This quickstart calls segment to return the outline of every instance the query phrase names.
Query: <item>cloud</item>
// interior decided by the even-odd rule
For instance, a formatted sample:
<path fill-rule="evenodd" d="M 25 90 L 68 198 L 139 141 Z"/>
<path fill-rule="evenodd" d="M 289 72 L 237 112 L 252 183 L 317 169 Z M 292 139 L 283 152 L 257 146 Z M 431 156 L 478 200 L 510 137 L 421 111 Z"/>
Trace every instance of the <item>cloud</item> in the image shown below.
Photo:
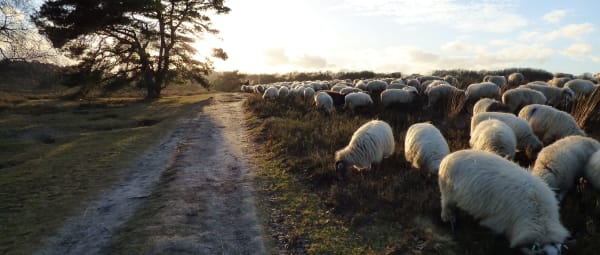
<path fill-rule="evenodd" d="M 591 60 L 598 63 L 600 63 L 600 56 L 593 56 L 589 58 L 593 59 Z"/>
<path fill-rule="evenodd" d="M 318 56 L 303 55 L 293 61 L 293 64 L 300 67 L 311 69 L 318 69 L 327 67 L 327 61 L 325 58 Z"/>
<path fill-rule="evenodd" d="M 272 66 L 289 64 L 290 60 L 286 53 L 284 48 L 269 48 L 263 50 L 263 55 L 265 63 Z"/>
<path fill-rule="evenodd" d="M 541 18 L 548 23 L 554 24 L 558 24 L 564 18 L 568 12 L 568 10 L 561 9 L 557 10 L 554 10 L 546 14 Z"/>
<path fill-rule="evenodd" d="M 579 24 L 571 24 L 554 31 L 552 31 L 544 35 L 543 34 L 543 39 L 549 41 L 555 40 L 560 38 L 573 39 L 573 40 L 580 39 L 584 35 L 589 33 L 595 30 L 594 24 L 590 23 L 583 23 Z"/>
<path fill-rule="evenodd" d="M 593 49 L 592 45 L 583 43 L 574 43 L 569 46 L 560 52 L 563 55 L 574 59 L 578 59 L 592 52 L 594 50 Z"/>
<path fill-rule="evenodd" d="M 360 16 L 380 16 L 389 17 L 393 20 L 401 25 L 425 25 L 429 24 L 440 25 L 447 25 L 455 29 L 463 31 L 479 31 L 499 33 L 509 32 L 524 26 L 528 23 L 527 19 L 516 13 L 516 7 L 515 0 L 499 0 L 478 2 L 472 1 L 464 2 L 448 0 L 422 0 L 418 1 L 408 0 L 373 0 L 369 1 L 355 0 L 339 0 L 335 8 L 345 11 L 349 11 Z"/>
<path fill-rule="evenodd" d="M 423 63 L 432 63 L 437 61 L 440 57 L 441 56 L 432 53 L 426 52 L 422 50 L 418 49 L 414 50 L 410 50 L 409 55 L 410 61 L 413 61 Z"/>

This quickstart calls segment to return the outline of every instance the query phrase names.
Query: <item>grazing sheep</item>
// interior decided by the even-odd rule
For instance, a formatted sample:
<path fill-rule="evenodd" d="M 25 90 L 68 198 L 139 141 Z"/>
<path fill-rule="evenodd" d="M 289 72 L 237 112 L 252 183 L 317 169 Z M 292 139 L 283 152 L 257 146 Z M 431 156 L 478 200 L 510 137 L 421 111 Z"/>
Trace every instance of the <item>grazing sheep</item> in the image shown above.
<path fill-rule="evenodd" d="M 465 92 L 468 101 L 475 102 L 482 98 L 489 98 L 500 99 L 500 88 L 497 84 L 490 82 L 484 82 L 478 83 L 470 84 L 467 88 Z"/>
<path fill-rule="evenodd" d="M 453 76 L 449 75 L 447 75 L 443 77 L 443 80 L 447 82 L 449 84 L 453 86 L 457 86 L 459 82 L 457 78 Z"/>
<path fill-rule="evenodd" d="M 592 155 L 586 164 L 583 171 L 584 178 L 595 188 L 593 189 L 600 190 L 600 149 L 593 154 Z"/>
<path fill-rule="evenodd" d="M 586 136 L 585 132 L 580 128 L 574 118 L 568 113 L 554 108 L 550 106 L 538 104 L 533 104 L 526 106 L 519 112 L 518 116 L 528 122 L 534 132 L 542 141 L 546 146 L 557 140 L 570 135 L 579 135 Z"/>
<path fill-rule="evenodd" d="M 335 156 L 335 168 L 336 172 L 340 178 L 344 176 L 349 168 L 366 169 L 370 169 L 372 164 L 378 165 L 384 158 L 394 154 L 395 142 L 392 130 L 388 123 L 378 120 L 371 120 L 363 125 L 358 129 L 353 134 L 349 144 L 343 149 L 336 151 Z"/>
<path fill-rule="evenodd" d="M 315 91 L 312 87 L 305 87 L 303 91 L 303 95 L 305 100 L 310 99 L 312 99 L 314 97 Z"/>
<path fill-rule="evenodd" d="M 470 132 L 473 133 L 477 125 L 485 120 L 494 119 L 500 120 L 510 127 L 513 131 L 517 140 L 516 148 L 520 151 L 524 151 L 529 159 L 534 159 L 538 152 L 542 149 L 543 145 L 542 143 L 534 133 L 529 123 L 513 114 L 498 112 L 485 112 L 474 115 L 471 121 Z"/>
<path fill-rule="evenodd" d="M 387 85 L 388 84 L 384 81 L 378 80 L 372 80 L 367 83 L 367 91 L 372 94 L 375 93 L 380 92 L 386 89 Z"/>
<path fill-rule="evenodd" d="M 318 92 L 314 97 L 314 105 L 315 105 L 317 109 L 322 110 L 329 114 L 333 111 L 333 100 L 330 95 L 324 92 Z"/>
<path fill-rule="evenodd" d="M 345 99 L 344 108 L 350 109 L 353 114 L 357 109 L 359 107 L 370 107 L 374 104 L 373 101 L 369 95 L 365 93 L 359 92 L 357 93 L 351 93 L 345 96 L 344 101 Z"/>
<path fill-rule="evenodd" d="M 505 86 L 507 83 L 507 81 L 505 77 L 504 76 L 492 75 L 488 75 L 484 77 L 483 82 L 491 82 L 497 85 L 501 88 Z"/>
<path fill-rule="evenodd" d="M 367 91 L 367 82 L 364 81 L 364 80 L 360 80 L 356 82 L 354 87 L 358 88 L 364 91 Z"/>
<path fill-rule="evenodd" d="M 425 95 L 427 95 L 428 102 L 427 107 L 432 108 L 436 108 L 440 106 L 445 102 L 451 99 L 452 95 L 457 92 L 465 92 L 457 88 L 448 84 L 440 84 L 440 85 L 429 87 L 425 90 Z"/>
<path fill-rule="evenodd" d="M 335 85 L 330 89 L 333 91 L 337 92 L 341 92 L 342 89 L 350 87 L 348 86 L 343 83 L 340 83 Z"/>
<path fill-rule="evenodd" d="M 287 97 L 289 93 L 289 88 L 285 86 L 283 86 L 279 88 L 278 93 L 278 97 L 283 98 Z"/>
<path fill-rule="evenodd" d="M 341 94 L 346 95 L 352 93 L 360 92 L 363 91 L 357 88 L 351 87 L 347 87 L 349 88 L 343 88 L 340 92 Z"/>
<path fill-rule="evenodd" d="M 421 84 L 427 81 L 434 80 L 443 80 L 443 78 L 438 76 L 421 76 L 416 79 L 421 83 Z"/>
<path fill-rule="evenodd" d="M 471 137 L 469 143 L 473 149 L 487 151 L 495 153 L 505 158 L 513 160 L 515 154 L 517 143 L 516 137 L 514 132 L 508 125 L 501 121 L 496 119 L 488 119 L 479 123 L 471 133 Z"/>
<path fill-rule="evenodd" d="M 263 99 L 273 99 L 277 97 L 278 93 L 278 89 L 275 87 L 270 87 L 265 90 L 263 95 Z"/>
<path fill-rule="evenodd" d="M 406 85 L 402 83 L 392 83 L 388 85 L 387 84 L 386 89 L 401 89 L 407 86 L 408 85 Z"/>
<path fill-rule="evenodd" d="M 508 108 L 501 102 L 495 99 L 487 98 L 482 98 L 477 101 L 473 107 L 473 115 L 484 112 L 503 112 L 508 111 Z"/>
<path fill-rule="evenodd" d="M 405 157 L 406 161 L 411 163 L 414 168 L 423 169 L 433 174 L 437 174 L 441 160 L 450 152 L 446 140 L 438 129 L 434 125 L 427 123 L 417 123 L 409 127 L 406 134 L 404 148 Z"/>
<path fill-rule="evenodd" d="M 341 106 L 344 104 L 345 100 L 345 95 L 341 93 L 336 92 L 331 90 L 322 90 L 319 92 L 323 92 L 328 94 L 333 100 L 334 105 L 337 106 Z"/>
<path fill-rule="evenodd" d="M 563 88 L 566 83 L 571 80 L 572 80 L 572 78 L 566 77 L 556 77 L 548 81 L 548 84 L 555 87 L 562 88 Z"/>
<path fill-rule="evenodd" d="M 416 79 L 407 79 L 406 81 L 406 85 L 409 86 L 417 88 L 420 86 L 420 82 Z"/>
<path fill-rule="evenodd" d="M 543 148 L 540 152 L 532 170 L 531 174 L 539 177 L 547 183 L 558 195 L 559 201 L 562 201 L 566 195 L 573 187 L 578 179 L 582 176 L 584 168 L 592 155 L 600 149 L 600 142 L 588 137 L 578 136 L 569 136 L 559 140 L 552 144 Z"/>
<path fill-rule="evenodd" d="M 532 176 L 524 169 L 513 162 L 488 152 L 473 150 L 461 150 L 448 155 L 441 162 L 438 181 L 441 195 L 441 217 L 444 222 L 455 222 L 454 208 L 458 207 L 480 220 L 480 224 L 499 234 L 504 233 L 507 237 L 511 248 L 520 248 L 521 252 L 528 254 L 560 254 L 563 243 L 570 233 L 561 225 L 558 203 L 552 191 L 538 178 Z"/>
<path fill-rule="evenodd" d="M 508 83 L 510 87 L 515 87 L 520 85 L 524 83 L 525 79 L 524 75 L 522 73 L 516 72 L 515 73 L 511 73 L 508 77 Z"/>
<path fill-rule="evenodd" d="M 529 84 L 518 86 L 520 87 L 529 88 L 543 93 L 547 100 L 547 104 L 556 107 L 560 107 L 564 103 L 568 103 L 572 102 L 574 96 L 574 92 L 568 88 L 560 88 L 551 86 L 543 85 L 543 83 L 527 83 Z"/>
<path fill-rule="evenodd" d="M 382 105 L 386 107 L 394 105 L 407 105 L 415 102 L 418 96 L 418 92 L 414 91 L 410 91 L 402 89 L 387 89 L 382 92 L 380 96 Z"/>
<path fill-rule="evenodd" d="M 513 113 L 518 113 L 524 106 L 532 104 L 545 104 L 547 100 L 545 96 L 542 92 L 524 87 L 519 87 L 521 88 L 510 89 L 504 92 L 502 96 L 502 100 L 503 104 L 507 106 L 508 110 Z"/>
<path fill-rule="evenodd" d="M 574 93 L 575 97 L 578 97 L 582 95 L 590 95 L 594 91 L 596 87 L 593 82 L 592 82 L 588 80 L 578 79 L 568 81 L 563 87 L 571 89 Z"/>

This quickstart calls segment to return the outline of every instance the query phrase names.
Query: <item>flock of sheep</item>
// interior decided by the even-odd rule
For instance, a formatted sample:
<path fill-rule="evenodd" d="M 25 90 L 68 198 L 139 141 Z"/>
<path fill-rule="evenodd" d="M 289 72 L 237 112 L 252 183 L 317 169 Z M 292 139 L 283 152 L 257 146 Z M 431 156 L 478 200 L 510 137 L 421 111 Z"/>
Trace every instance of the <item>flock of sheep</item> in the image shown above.
<path fill-rule="evenodd" d="M 570 114 L 559 109 L 579 96 L 592 94 L 598 86 L 595 81 L 559 75 L 547 82 L 537 81 L 524 84 L 525 78 L 521 73 L 513 73 L 507 78 L 503 76 L 486 76 L 482 82 L 471 84 L 464 90 L 457 88 L 458 79 L 451 76 L 441 77 L 423 76 L 412 79 L 391 79 L 323 82 L 294 82 L 265 85 L 242 86 L 242 91 L 262 94 L 265 100 L 276 98 L 299 98 L 313 101 L 316 108 L 330 114 L 334 111 L 336 105 L 353 112 L 360 108 L 379 104 L 384 107 L 397 107 L 408 106 L 424 99 L 428 108 L 440 107 L 440 102 L 459 95 L 472 104 L 469 149 L 451 152 L 445 138 L 437 127 L 429 123 L 417 123 L 408 128 L 404 142 L 404 156 L 414 167 L 438 176 L 438 182 L 441 194 L 441 220 L 455 224 L 454 208 L 458 207 L 480 220 L 480 224 L 507 236 L 511 247 L 518 248 L 526 254 L 560 254 L 569 232 L 560 222 L 559 205 L 569 190 L 573 188 L 580 177 L 584 177 L 596 189 L 600 189 L 600 142 L 588 137 Z M 384 158 L 394 154 L 395 140 L 390 124 L 380 120 L 371 120 L 355 131 L 348 145 L 335 153 L 335 169 L 339 179 L 343 177 L 349 169 L 363 170 L 378 166 Z M 512 161 L 517 151 L 524 152 L 530 159 L 535 161 L 529 170 Z"/>

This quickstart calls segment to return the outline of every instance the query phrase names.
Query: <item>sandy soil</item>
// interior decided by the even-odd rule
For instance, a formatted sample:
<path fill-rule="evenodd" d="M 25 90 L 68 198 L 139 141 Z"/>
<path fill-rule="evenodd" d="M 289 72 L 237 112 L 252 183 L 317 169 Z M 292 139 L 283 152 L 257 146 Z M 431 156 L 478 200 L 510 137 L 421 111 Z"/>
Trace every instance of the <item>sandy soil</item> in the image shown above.
<path fill-rule="evenodd" d="M 102 254 L 107 252 L 112 236 L 141 210 L 150 197 L 160 197 L 159 201 L 162 205 L 145 229 L 157 229 L 144 234 L 147 240 L 152 240 L 152 247 L 145 247 L 148 252 L 154 254 L 267 254 L 259 219 L 256 213 L 251 160 L 253 156 L 252 144 L 247 136 L 242 107 L 243 96 L 236 94 L 217 94 L 207 106 L 185 119 L 155 147 L 138 159 L 125 178 L 94 201 L 79 215 L 69 220 L 37 253 L 42 254 Z"/>

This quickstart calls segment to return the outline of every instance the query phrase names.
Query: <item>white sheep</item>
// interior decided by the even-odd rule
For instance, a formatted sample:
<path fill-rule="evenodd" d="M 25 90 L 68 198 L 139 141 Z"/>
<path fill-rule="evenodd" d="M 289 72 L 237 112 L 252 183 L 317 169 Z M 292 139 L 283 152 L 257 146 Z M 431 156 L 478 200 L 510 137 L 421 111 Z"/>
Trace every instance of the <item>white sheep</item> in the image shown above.
<path fill-rule="evenodd" d="M 563 227 L 560 221 L 558 202 L 553 193 L 543 181 L 531 175 L 524 169 L 515 163 L 489 152 L 473 150 L 461 150 L 448 155 L 442 161 L 440 166 L 438 182 L 441 195 L 441 217 L 444 222 L 455 222 L 454 208 L 459 207 L 480 221 L 480 225 L 487 227 L 499 234 L 504 233 L 507 237 L 511 248 L 520 248 L 521 252 L 528 254 L 560 254 L 563 243 L 570 233 Z"/>
<path fill-rule="evenodd" d="M 333 100 L 331 96 L 324 92 L 318 92 L 314 97 L 314 105 L 315 105 L 317 109 L 322 110 L 329 114 L 333 111 Z"/>
<path fill-rule="evenodd" d="M 488 119 L 479 123 L 471 133 L 469 143 L 473 149 L 486 151 L 494 153 L 508 159 L 513 159 L 516 151 L 517 141 L 515 133 L 508 125 L 501 121 L 496 119 Z"/>
<path fill-rule="evenodd" d="M 547 99 L 543 93 L 529 88 L 523 87 L 518 88 L 510 89 L 504 92 L 502 96 L 502 100 L 503 104 L 507 107 L 510 112 L 514 113 L 518 113 L 524 106 L 532 104 L 546 104 Z"/>
<path fill-rule="evenodd" d="M 562 88 L 568 81 L 572 80 L 572 78 L 568 77 L 555 77 L 547 82 L 554 87 Z"/>
<path fill-rule="evenodd" d="M 271 86 L 265 90 L 263 95 L 263 99 L 272 99 L 277 97 L 278 95 L 278 89 L 275 87 Z"/>
<path fill-rule="evenodd" d="M 406 85 L 409 86 L 417 88 L 420 86 L 420 82 L 416 79 L 407 79 L 406 81 Z"/>
<path fill-rule="evenodd" d="M 534 132 L 546 146 L 557 140 L 570 135 L 579 135 L 586 136 L 585 132 L 580 128 L 574 118 L 569 113 L 559 110 L 547 105 L 535 104 L 525 106 L 519 113 L 518 116 L 528 122 Z"/>
<path fill-rule="evenodd" d="M 283 86 L 279 88 L 278 93 L 278 97 L 283 98 L 287 97 L 289 93 L 289 88 L 285 86 Z"/>
<path fill-rule="evenodd" d="M 459 83 L 458 79 L 455 77 L 451 75 L 447 75 L 443 77 L 443 80 L 447 82 L 448 83 L 453 86 L 457 86 Z"/>
<path fill-rule="evenodd" d="M 446 100 L 450 100 L 450 99 L 456 92 L 464 93 L 464 91 L 457 88 L 448 84 L 440 84 L 440 85 L 428 87 L 425 91 L 425 95 L 427 95 L 428 102 L 427 106 L 430 108 L 434 107 L 438 107 L 440 104 Z"/>
<path fill-rule="evenodd" d="M 567 88 L 571 89 L 574 93 L 575 97 L 577 97 L 583 95 L 590 95 L 596 88 L 596 87 L 592 81 L 581 79 L 574 79 L 569 81 L 564 84 L 564 87 Z"/>
<path fill-rule="evenodd" d="M 474 83 L 469 85 L 466 90 L 465 93 L 467 100 L 475 102 L 481 98 L 491 98 L 500 99 L 500 88 L 497 84 L 490 82 L 483 82 L 481 83 Z"/>
<path fill-rule="evenodd" d="M 482 98 L 477 101 L 473 107 L 473 115 L 484 112 L 496 112 L 501 111 L 499 112 L 507 111 L 508 109 L 503 103 L 495 99 L 487 98 Z"/>
<path fill-rule="evenodd" d="M 355 87 L 358 88 L 364 91 L 367 91 L 367 82 L 366 82 L 363 80 L 358 80 L 355 84 L 354 88 Z"/>
<path fill-rule="evenodd" d="M 354 113 L 357 108 L 360 107 L 370 107 L 374 104 L 372 98 L 368 94 L 360 92 L 356 92 L 358 93 L 353 93 L 347 94 L 344 98 L 344 107 L 345 109 L 349 109 Z"/>
<path fill-rule="evenodd" d="M 569 136 L 559 140 L 552 144 L 543 148 L 538 155 L 538 157 L 531 171 L 531 174 L 539 177 L 547 183 L 558 195 L 559 200 L 562 201 L 566 195 L 574 186 L 577 180 L 582 176 L 584 168 L 591 157 L 596 151 L 600 150 L 600 142 L 588 137 L 578 136 Z"/>
<path fill-rule="evenodd" d="M 402 83 L 391 83 L 386 86 L 386 89 L 401 89 L 407 86 L 408 85 L 406 85 Z"/>
<path fill-rule="evenodd" d="M 352 87 L 349 87 L 341 89 L 340 93 L 344 95 L 346 95 L 352 93 L 360 92 L 363 91 L 357 88 Z"/>
<path fill-rule="evenodd" d="M 491 82 L 497 85 L 501 88 L 507 84 L 507 80 L 504 76 L 494 75 L 488 75 L 484 77 L 483 82 Z"/>
<path fill-rule="evenodd" d="M 410 126 L 406 134 L 404 146 L 405 159 L 412 164 L 412 166 L 419 169 L 423 169 L 433 174 L 437 174 L 440 163 L 444 157 L 450 153 L 446 140 L 439 130 L 434 125 L 427 123 L 418 123 Z"/>
<path fill-rule="evenodd" d="M 303 96 L 305 100 L 309 99 L 313 99 L 315 92 L 315 90 L 311 87 L 305 87 L 303 91 Z"/>
<path fill-rule="evenodd" d="M 415 102 L 418 97 L 418 92 L 401 89 L 387 89 L 382 92 L 380 96 L 382 105 L 385 107 L 388 107 L 394 105 L 407 105 Z"/>
<path fill-rule="evenodd" d="M 513 114 L 498 112 L 485 112 L 473 116 L 471 120 L 470 132 L 472 133 L 477 125 L 485 120 L 494 119 L 502 121 L 512 129 L 517 140 L 517 144 L 516 146 L 517 150 L 525 152 L 529 159 L 533 159 L 538 152 L 542 149 L 543 145 L 542 143 L 534 133 L 529 123 Z"/>
<path fill-rule="evenodd" d="M 594 189 L 599 190 L 600 190 L 600 149 L 593 154 L 592 155 L 586 164 L 583 171 L 584 178 L 591 184 Z"/>
<path fill-rule="evenodd" d="M 385 90 L 388 84 L 384 81 L 380 80 L 371 80 L 373 81 L 369 81 L 366 86 L 367 86 L 367 91 L 370 93 L 376 93 Z"/>
<path fill-rule="evenodd" d="M 395 146 L 395 142 L 392 130 L 389 124 L 380 120 L 371 120 L 363 125 L 355 131 L 348 145 L 335 153 L 335 166 L 336 172 L 340 178 L 344 176 L 347 170 L 351 168 L 364 169 L 370 169 L 373 164 L 378 165 L 384 158 L 390 156 L 394 153 Z"/>
<path fill-rule="evenodd" d="M 574 96 L 574 92 L 568 88 L 562 88 L 551 86 L 545 85 L 542 83 L 534 82 L 519 86 L 532 89 L 540 92 L 544 94 L 547 99 L 547 104 L 556 107 L 560 107 L 564 103 L 568 103 L 572 101 Z"/>
<path fill-rule="evenodd" d="M 524 75 L 522 73 L 516 72 L 515 73 L 511 73 L 508 77 L 508 82 L 509 86 L 514 87 L 515 87 L 524 83 L 525 79 Z"/>

